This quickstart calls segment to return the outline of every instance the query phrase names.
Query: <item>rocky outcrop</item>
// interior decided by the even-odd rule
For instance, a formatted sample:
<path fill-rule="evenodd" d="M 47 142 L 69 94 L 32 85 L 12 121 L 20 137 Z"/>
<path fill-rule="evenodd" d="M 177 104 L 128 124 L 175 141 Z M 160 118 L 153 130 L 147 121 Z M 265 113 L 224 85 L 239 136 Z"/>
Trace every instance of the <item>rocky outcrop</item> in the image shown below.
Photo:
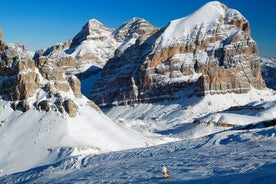
<path fill-rule="evenodd" d="M 13 95 L 12 96 L 11 100 L 21 100 L 26 99 L 34 95 L 37 89 L 40 87 L 40 83 L 39 76 L 35 71 L 35 65 L 33 61 L 33 60 L 25 58 L 20 61 L 18 65 L 18 69 L 19 73 L 17 75 L 15 79 L 15 90 Z"/>
<path fill-rule="evenodd" d="M 246 93 L 253 87 L 259 89 L 263 89 L 265 84 L 262 78 L 257 47 L 257 45 L 250 35 L 250 31 L 249 22 L 238 11 L 228 8 L 223 4 L 215 1 L 208 3 L 198 10 L 189 16 L 172 21 L 165 27 L 161 29 L 141 44 L 136 43 L 122 54 L 108 62 L 105 66 L 102 73 L 102 78 L 97 81 L 91 94 L 91 98 L 100 106 L 119 105 L 141 102 L 153 102 L 165 99 L 171 100 L 180 98 L 177 92 L 189 89 L 191 94 L 187 96 L 198 95 L 233 93 Z"/>
<path fill-rule="evenodd" d="M 39 102 L 37 106 L 37 108 L 41 111 L 42 110 L 47 112 L 51 110 L 51 105 L 49 100 L 43 100 Z"/>
<path fill-rule="evenodd" d="M 80 82 L 77 77 L 68 74 L 66 75 L 62 69 L 62 67 L 67 67 L 72 64 L 69 59 L 64 59 L 62 63 L 60 62 L 57 63 L 52 59 L 45 57 L 40 57 L 36 63 L 25 53 L 26 49 L 24 45 L 7 45 L 2 41 L 0 41 L 1 46 L 0 55 L 1 60 L 0 63 L 0 97 L 11 101 L 11 105 L 14 110 L 20 110 L 24 112 L 32 108 L 36 108 L 37 110 L 50 111 L 58 111 L 63 113 L 67 112 L 70 117 L 76 116 L 78 107 L 74 101 L 77 98 L 82 98 L 80 87 Z"/>
<path fill-rule="evenodd" d="M 38 60 L 37 65 L 37 66 L 41 75 L 46 79 L 50 81 L 52 81 L 53 85 L 51 88 L 55 88 L 55 90 L 60 91 L 67 92 L 71 89 L 69 84 L 66 80 L 66 77 L 64 73 L 56 64 L 54 60 L 46 58 L 47 57 L 42 57 Z"/>
<path fill-rule="evenodd" d="M 14 75 L 19 72 L 18 71 L 19 56 L 16 50 L 8 48 L 8 46 L 2 41 L 0 41 L 0 49 L 1 47 L 0 54 L 1 58 L 0 65 L 0 75 L 5 76 Z"/>
<path fill-rule="evenodd" d="M 81 88 L 81 84 L 79 79 L 75 76 L 69 76 L 68 78 L 67 76 L 67 81 L 68 81 L 71 88 L 73 92 L 75 97 L 77 98 L 81 98 L 82 97 Z"/>
<path fill-rule="evenodd" d="M 64 101 L 63 104 L 65 110 L 68 114 L 70 117 L 75 117 L 77 114 L 78 107 L 77 106 L 72 99 L 68 99 Z"/>

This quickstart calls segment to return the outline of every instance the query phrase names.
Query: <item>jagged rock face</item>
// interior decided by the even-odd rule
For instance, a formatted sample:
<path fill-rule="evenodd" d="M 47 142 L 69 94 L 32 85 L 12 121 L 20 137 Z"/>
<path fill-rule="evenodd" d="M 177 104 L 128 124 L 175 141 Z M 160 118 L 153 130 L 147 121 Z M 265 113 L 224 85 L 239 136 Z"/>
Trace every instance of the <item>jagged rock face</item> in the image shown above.
<path fill-rule="evenodd" d="M 141 45 L 135 44 L 121 56 L 112 60 L 106 64 L 102 73 L 102 78 L 97 81 L 94 89 L 91 94 L 91 98 L 98 104 L 102 106 L 116 104 L 127 104 L 139 102 L 148 102 L 179 98 L 176 92 L 188 89 L 192 89 L 192 93 L 197 95 L 216 94 L 233 92 L 236 93 L 246 93 L 253 87 L 260 89 L 264 88 L 265 84 L 262 78 L 256 42 L 251 37 L 249 23 L 238 11 L 232 9 L 228 9 L 225 5 L 218 2 L 210 2 L 189 16 L 172 21 L 165 27 L 149 38 Z"/>
<path fill-rule="evenodd" d="M 64 64 L 64 62 L 61 66 L 61 63 L 57 63 L 53 60 L 49 58 L 44 57 L 40 57 L 36 64 L 38 69 L 39 69 L 40 74 L 46 79 L 50 81 L 54 84 L 49 88 L 55 88 L 56 91 L 70 92 L 68 91 L 72 90 L 76 98 L 80 98 L 82 97 L 81 90 L 80 91 L 81 85 L 79 80 L 77 77 L 70 75 L 66 76 L 62 70 L 62 66 L 70 67 L 67 65 L 70 65 L 70 61 Z"/>
<path fill-rule="evenodd" d="M 36 68 L 34 62 L 29 58 L 21 58 L 22 56 L 14 49 L 6 45 L 4 50 L 0 52 L 1 59 L 0 68 L 0 77 L 4 77 L 4 80 L 0 84 L 0 96 L 7 96 L 11 100 L 15 101 L 18 100 L 22 100 L 31 97 L 40 86 L 40 79 L 38 73 L 36 72 Z"/>

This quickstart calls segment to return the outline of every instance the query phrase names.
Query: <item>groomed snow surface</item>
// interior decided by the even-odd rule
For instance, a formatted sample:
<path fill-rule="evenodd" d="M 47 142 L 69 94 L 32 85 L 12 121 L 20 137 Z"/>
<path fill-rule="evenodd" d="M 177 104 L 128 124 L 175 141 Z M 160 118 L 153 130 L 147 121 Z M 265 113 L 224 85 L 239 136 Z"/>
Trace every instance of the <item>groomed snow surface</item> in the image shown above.
<path fill-rule="evenodd" d="M 275 182 L 276 178 L 275 170 L 276 168 L 276 146 L 275 127 L 271 128 L 248 130 L 239 131 L 231 130 L 200 138 L 166 144 L 154 147 L 105 154 L 85 157 L 80 156 L 69 158 L 54 164 L 36 168 L 24 172 L 1 177 L 1 183 L 240 183 L 263 184 Z M 162 179 L 161 168 L 162 163 L 166 165 L 171 178 L 167 179 Z"/>

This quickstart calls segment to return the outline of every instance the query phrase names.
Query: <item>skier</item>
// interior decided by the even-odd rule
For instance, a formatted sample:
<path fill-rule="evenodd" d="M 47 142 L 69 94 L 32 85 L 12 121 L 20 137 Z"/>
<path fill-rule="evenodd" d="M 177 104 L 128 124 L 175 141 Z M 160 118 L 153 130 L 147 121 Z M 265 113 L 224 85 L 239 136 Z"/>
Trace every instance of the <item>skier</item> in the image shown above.
<path fill-rule="evenodd" d="M 167 167 L 163 164 L 162 167 L 162 173 L 164 178 L 169 178 L 170 176 L 167 171 Z"/>

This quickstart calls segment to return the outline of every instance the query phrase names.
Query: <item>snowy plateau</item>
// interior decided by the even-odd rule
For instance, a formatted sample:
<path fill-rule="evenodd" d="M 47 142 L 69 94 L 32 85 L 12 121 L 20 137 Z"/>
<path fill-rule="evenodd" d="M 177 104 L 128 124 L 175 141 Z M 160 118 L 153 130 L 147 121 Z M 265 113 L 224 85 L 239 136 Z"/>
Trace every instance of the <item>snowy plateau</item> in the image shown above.
<path fill-rule="evenodd" d="M 149 52 L 155 53 L 166 47 L 171 47 L 182 43 L 183 33 L 187 40 L 192 40 L 191 30 L 196 30 L 198 25 L 205 25 L 200 29 L 207 39 L 212 39 L 209 31 L 219 24 L 214 20 L 219 16 L 236 17 L 242 16 L 237 10 L 227 9 L 220 2 L 214 1 L 207 4 L 190 16 L 171 21 L 166 27 L 159 29 L 149 25 L 144 19 L 134 18 L 117 29 L 106 28 L 97 20 L 91 19 L 71 41 L 41 50 L 35 53 L 28 51 L 22 44 L 6 44 L 11 50 L 0 52 L 8 57 L 18 52 L 18 61 L 23 63 L 19 72 L 9 66 L 3 71 L 0 64 L 0 87 L 10 78 L 24 78 L 24 76 L 35 76 L 39 84 L 29 82 L 35 86 L 27 98 L 14 101 L 3 95 L 5 91 L 0 90 L 0 183 L 6 184 L 77 183 L 81 184 L 94 183 L 203 183 L 261 184 L 276 183 L 276 119 L 275 58 L 261 58 L 262 74 L 267 86 L 259 90 L 253 86 L 254 82 L 249 81 L 249 90 L 243 93 L 235 93 L 231 92 L 200 95 L 190 95 L 195 92 L 192 87 L 173 93 L 177 98 L 161 100 L 154 102 L 108 106 L 101 109 L 89 98 L 94 83 L 99 80 L 105 71 L 105 64 L 114 57 L 121 58 L 125 53 L 136 54 L 130 52 L 136 44 L 140 45 L 159 30 L 164 31 Z M 189 65 L 193 64 L 193 53 L 177 53 L 171 57 L 175 61 L 187 61 Z M 172 80 L 196 81 L 203 74 L 194 72 L 186 76 L 182 75 Z M 210 57 L 206 49 L 197 54 L 199 63 L 203 64 Z M 239 37 L 246 32 L 231 28 L 228 36 Z M 23 59 L 32 57 L 41 59 L 35 67 Z M 163 164 L 167 167 L 170 178 L 163 178 L 161 168 Z M 222 46 L 217 39 L 211 46 L 216 49 Z M 81 94 L 77 89 L 77 75 L 81 83 Z M 64 65 L 56 66 L 55 61 L 62 61 Z M 249 44 L 255 43 L 248 36 Z M 64 105 L 67 100 L 71 108 Z M 254 59 L 259 56 L 252 52 Z M 183 24 L 190 26 L 183 29 Z M 213 15 L 204 18 L 206 14 Z M 116 73 L 111 74 L 115 79 Z M 68 79 L 68 75 L 75 75 Z M 21 108 L 20 102 L 24 102 Z"/>

